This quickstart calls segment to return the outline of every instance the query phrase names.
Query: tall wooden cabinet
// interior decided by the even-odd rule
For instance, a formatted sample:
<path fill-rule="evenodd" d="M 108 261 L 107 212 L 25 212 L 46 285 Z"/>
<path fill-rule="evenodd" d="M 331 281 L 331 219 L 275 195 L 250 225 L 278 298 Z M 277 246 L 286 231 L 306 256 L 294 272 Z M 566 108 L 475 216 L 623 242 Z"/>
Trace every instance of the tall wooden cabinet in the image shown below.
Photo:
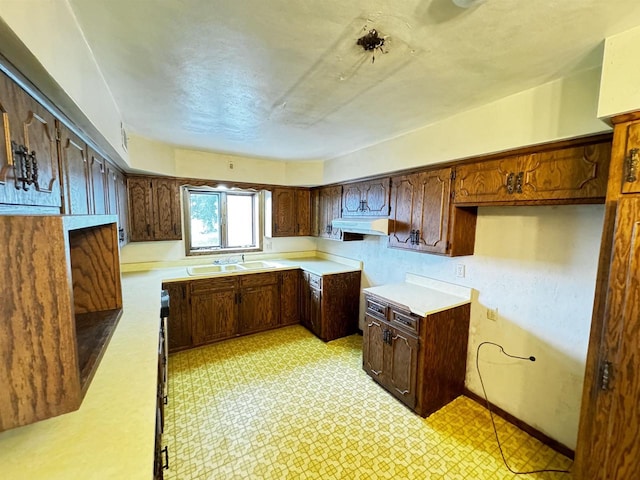
<path fill-rule="evenodd" d="M 454 177 L 454 169 L 445 168 L 392 177 L 391 182 L 391 204 L 389 242 L 388 247 L 424 252 L 451 255 L 469 255 L 473 253 L 475 238 L 476 209 L 462 209 L 454 207 L 451 202 L 451 187 Z"/>
<path fill-rule="evenodd" d="M 180 196 L 180 187 L 177 179 L 173 178 L 151 177 L 128 177 L 130 228 L 130 241 L 178 240 L 182 239 Z"/>
<path fill-rule="evenodd" d="M 366 294 L 365 326 L 363 332 L 363 369 L 378 383 L 408 407 L 423 417 L 429 415 L 463 393 L 466 364 L 470 305 L 464 305 L 422 317 L 412 313 L 382 297 Z"/>
<path fill-rule="evenodd" d="M 628 479 L 637 477 L 640 467 L 640 314 L 640 192 L 637 174 L 637 152 L 640 147 L 640 112 L 615 118 L 614 138 L 605 212 L 605 221 L 596 288 L 594 311 L 589 345 L 574 471 L 574 478 L 582 480 Z"/>

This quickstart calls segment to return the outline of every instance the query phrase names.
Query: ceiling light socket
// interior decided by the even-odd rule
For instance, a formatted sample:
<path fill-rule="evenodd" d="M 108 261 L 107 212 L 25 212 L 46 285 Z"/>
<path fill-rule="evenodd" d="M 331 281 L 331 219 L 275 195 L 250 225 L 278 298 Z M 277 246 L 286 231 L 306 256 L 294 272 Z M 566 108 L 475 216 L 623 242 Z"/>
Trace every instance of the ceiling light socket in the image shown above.
<path fill-rule="evenodd" d="M 457 6 L 461 8 L 469 8 L 472 6 L 477 5 L 483 2 L 485 0 L 452 0 L 453 3 Z"/>

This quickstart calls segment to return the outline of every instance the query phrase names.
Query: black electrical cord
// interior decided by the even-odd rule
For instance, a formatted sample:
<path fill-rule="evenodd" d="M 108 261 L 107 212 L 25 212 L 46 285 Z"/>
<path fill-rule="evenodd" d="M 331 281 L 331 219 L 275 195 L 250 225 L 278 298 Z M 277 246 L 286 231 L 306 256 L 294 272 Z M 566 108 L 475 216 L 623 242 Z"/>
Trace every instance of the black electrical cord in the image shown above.
<path fill-rule="evenodd" d="M 492 424 L 495 436 L 501 456 L 505 465 L 510 472 L 517 475 L 540 473 L 547 472 L 566 473 L 570 473 L 570 470 L 552 469 L 542 469 L 522 472 L 516 471 L 510 467 L 504 454 L 498 434 L 492 410 L 490 405 L 480 370 L 479 363 L 479 356 L 480 350 L 483 345 L 493 345 L 499 348 L 502 353 L 506 356 L 512 358 L 524 360 L 534 361 L 536 360 L 534 356 L 526 357 L 517 356 L 506 353 L 502 346 L 493 342 L 486 341 L 478 344 L 476 355 L 476 367 L 482 388 L 488 411 L 489 411 Z"/>

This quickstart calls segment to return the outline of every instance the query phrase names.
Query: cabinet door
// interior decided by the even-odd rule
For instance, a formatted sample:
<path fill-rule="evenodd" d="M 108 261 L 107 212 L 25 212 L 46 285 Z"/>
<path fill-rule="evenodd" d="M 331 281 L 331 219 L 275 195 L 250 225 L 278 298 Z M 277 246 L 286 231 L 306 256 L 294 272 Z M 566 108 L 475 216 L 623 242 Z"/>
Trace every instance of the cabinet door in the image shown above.
<path fill-rule="evenodd" d="M 182 238 L 179 187 L 174 179 L 153 179 L 152 183 L 153 193 L 153 201 L 152 205 L 154 221 L 154 240 L 179 240 Z"/>
<path fill-rule="evenodd" d="M 640 193 L 640 121 L 634 121 L 627 124 L 624 129 L 625 146 L 624 151 L 620 153 L 624 155 L 625 161 L 622 186 L 622 193 Z M 624 127 L 618 125 L 616 131 Z"/>
<path fill-rule="evenodd" d="M 117 175 L 117 200 L 118 206 L 117 206 L 119 230 L 119 238 L 121 246 L 126 245 L 129 241 L 129 224 L 128 201 L 128 194 L 126 178 L 120 171 Z"/>
<path fill-rule="evenodd" d="M 107 213 L 113 215 L 118 215 L 118 170 L 107 162 L 106 182 L 107 188 L 106 190 L 108 203 L 107 204 Z"/>
<path fill-rule="evenodd" d="M 332 215 L 331 204 L 331 191 L 327 188 L 322 188 L 318 190 L 318 211 L 317 216 L 318 220 L 317 231 L 317 236 L 324 238 L 331 238 L 331 220 L 330 216 Z"/>
<path fill-rule="evenodd" d="M 578 478 L 617 479 L 635 478 L 640 470 L 640 406 L 640 375 L 638 371 L 640 352 L 640 253 L 640 198 L 622 198 L 618 204 L 605 310 L 606 322 L 603 333 L 598 362 L 598 382 L 589 381 L 585 386 L 591 390 L 584 393 L 593 399 L 592 415 L 582 418 L 581 426 L 576 459 L 583 475 Z M 608 383 L 604 384 L 604 368 L 608 370 Z"/>
<path fill-rule="evenodd" d="M 297 223 L 296 212 L 296 190 L 288 188 L 277 188 L 273 190 L 272 199 L 273 235 L 273 237 L 280 237 L 295 236 Z"/>
<path fill-rule="evenodd" d="M 88 156 L 86 144 L 77 136 L 69 130 L 66 126 L 59 124 L 60 134 L 61 167 L 65 196 L 65 203 L 64 208 L 66 214 L 87 214 L 91 213 L 92 204 L 89 173 Z"/>
<path fill-rule="evenodd" d="M 404 403 L 411 408 L 415 408 L 416 398 L 416 381 L 418 342 L 418 338 L 397 329 L 390 327 L 390 337 L 385 354 L 385 362 L 386 382 L 391 392 Z"/>
<path fill-rule="evenodd" d="M 288 325 L 300 323 L 299 293 L 300 289 L 300 270 L 292 270 L 290 271 L 284 271 L 280 273 L 280 325 Z"/>
<path fill-rule="evenodd" d="M 199 281 L 193 281 L 191 287 L 191 316 L 193 345 L 200 345 L 231 337 L 237 332 L 237 315 L 236 290 L 233 286 L 225 288 L 224 283 L 220 289 L 210 290 L 196 288 Z"/>
<path fill-rule="evenodd" d="M 305 327 L 310 330 L 311 302 L 310 296 L 311 294 L 311 288 L 309 282 L 309 273 L 304 271 L 303 271 L 301 275 L 300 290 L 300 323 Z"/>
<path fill-rule="evenodd" d="M 0 110 L 3 126 L 2 139 L 4 143 L 0 149 L 0 202 L 23 205 L 61 207 L 60 185 L 56 127 L 54 117 L 5 75 L 0 72 Z M 12 140 L 16 148 L 21 146 L 30 154 L 35 154 L 29 160 L 15 152 L 12 146 Z"/>
<path fill-rule="evenodd" d="M 168 339 L 169 351 L 175 351 L 191 347 L 192 346 L 191 329 L 191 322 L 188 298 L 189 289 L 188 282 L 170 282 L 162 285 L 163 289 L 168 290 L 170 298 L 170 312 L 168 320 Z"/>
<path fill-rule="evenodd" d="M 529 156 L 516 156 L 498 160 L 484 161 L 463 165 L 456 168 L 455 191 L 455 203 L 479 204 L 485 203 L 511 201 L 515 200 L 513 196 L 517 188 L 516 182 L 518 173 L 523 171 L 529 163 Z"/>
<path fill-rule="evenodd" d="M 92 190 L 93 208 L 93 214 L 106 214 L 108 211 L 107 186 L 107 182 L 106 161 L 98 154 L 89 147 L 89 166 Z"/>
<path fill-rule="evenodd" d="M 355 216 L 378 216 L 385 217 L 389 215 L 389 178 L 382 179 L 345 185 L 343 188 L 342 205 L 342 216 L 346 217 Z"/>
<path fill-rule="evenodd" d="M 130 240 L 134 242 L 137 241 L 149 241 L 153 240 L 153 233 L 152 228 L 153 224 L 151 179 L 143 177 L 130 177 L 127 179 L 129 202 L 130 226 Z"/>
<path fill-rule="evenodd" d="M 413 174 L 393 177 L 391 181 L 391 208 L 390 217 L 391 221 L 388 246 L 396 248 L 414 249 L 412 232 L 419 228 L 415 221 L 420 218 L 418 214 L 421 208 L 422 202 L 422 191 L 420 187 L 420 174 Z"/>
<path fill-rule="evenodd" d="M 335 229 L 331 226 L 333 219 L 342 217 L 342 186 L 337 186 L 335 187 L 328 187 L 328 215 L 327 219 L 330 230 L 329 238 L 336 239 L 342 239 L 342 231 L 339 229 Z"/>
<path fill-rule="evenodd" d="M 275 272 L 266 272 L 268 273 L 247 274 L 239 277 L 240 288 L 238 297 L 239 305 L 239 312 L 238 333 L 244 334 L 271 328 L 277 325 L 279 321 L 279 274 Z"/>
<path fill-rule="evenodd" d="M 310 288 L 310 293 L 309 297 L 310 301 L 310 307 L 309 326 L 311 331 L 317 336 L 322 339 L 324 339 L 323 335 L 322 304 L 322 291 L 315 288 Z"/>
<path fill-rule="evenodd" d="M 297 218 L 296 233 L 299 236 L 307 236 L 311 235 L 311 194 L 310 190 L 300 190 L 296 190 L 296 220 Z"/>
<path fill-rule="evenodd" d="M 383 382 L 384 374 L 384 340 L 385 324 L 369 315 L 365 315 L 365 324 L 363 332 L 363 369 L 373 378 L 380 382 Z"/>
<path fill-rule="evenodd" d="M 598 144 L 568 148 L 535 154 L 530 156 L 524 170 L 517 172 L 515 191 L 513 198 L 519 200 L 558 200 L 588 198 L 604 198 L 606 193 L 608 173 L 611 154 L 611 144 L 607 142 Z"/>
<path fill-rule="evenodd" d="M 413 213 L 416 218 L 412 223 L 418 231 L 416 249 L 422 251 L 443 254 L 447 252 L 448 244 L 448 232 L 450 212 L 450 204 L 451 168 L 435 170 L 419 174 L 418 183 L 420 191 L 418 197 L 421 201 Z"/>

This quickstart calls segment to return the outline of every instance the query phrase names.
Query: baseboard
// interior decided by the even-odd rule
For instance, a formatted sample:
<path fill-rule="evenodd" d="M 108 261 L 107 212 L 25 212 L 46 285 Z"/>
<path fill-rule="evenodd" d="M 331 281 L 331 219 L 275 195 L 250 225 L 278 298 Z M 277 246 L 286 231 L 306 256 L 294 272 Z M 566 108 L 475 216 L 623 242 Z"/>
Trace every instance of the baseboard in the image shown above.
<path fill-rule="evenodd" d="M 491 411 L 495 414 L 519 428 L 528 434 L 559 453 L 573 460 L 575 454 L 573 450 L 548 436 L 492 403 L 490 403 Z M 466 388 L 464 390 L 464 395 L 486 408 L 487 404 L 486 400 L 482 397 L 471 391 Z"/>

